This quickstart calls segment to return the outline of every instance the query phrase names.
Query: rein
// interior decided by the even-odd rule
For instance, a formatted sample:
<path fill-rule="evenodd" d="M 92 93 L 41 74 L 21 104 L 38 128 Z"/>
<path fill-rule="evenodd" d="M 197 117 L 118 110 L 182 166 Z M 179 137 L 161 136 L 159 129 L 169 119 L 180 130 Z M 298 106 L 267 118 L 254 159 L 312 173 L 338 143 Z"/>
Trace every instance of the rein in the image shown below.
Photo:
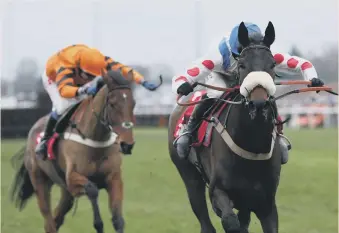
<path fill-rule="evenodd" d="M 302 88 L 287 92 L 277 97 L 271 98 L 269 102 L 273 102 L 277 100 L 285 97 L 292 94 L 296 94 L 305 92 L 314 91 L 318 92 L 321 91 L 325 91 L 329 93 L 334 95 L 338 95 L 338 94 L 332 91 L 332 88 L 325 86 L 321 86 L 323 87 L 314 87 Z M 239 101 L 235 102 L 234 101 L 224 100 L 220 98 L 208 98 L 197 101 L 191 101 L 184 103 L 179 102 L 179 101 L 182 96 L 183 95 L 178 95 L 176 103 L 181 106 L 190 106 L 198 104 L 206 101 L 210 99 L 218 99 L 221 101 L 226 102 L 230 104 L 240 104 L 244 103 L 244 100 Z M 224 88 L 210 85 L 201 83 L 199 82 L 195 82 L 192 86 L 192 88 L 194 88 L 198 85 L 206 87 L 214 90 L 226 92 L 234 92 L 239 90 L 240 89 L 240 85 L 237 86 L 232 88 Z M 301 84 L 310 85 L 312 81 L 298 80 L 293 80 L 289 81 L 275 81 L 275 85 L 294 85 Z M 267 50 L 267 51 L 271 52 L 270 48 L 264 45 L 250 45 L 249 47 L 243 48 L 240 54 L 237 58 L 241 57 L 241 55 L 245 52 L 249 50 L 256 49 L 256 50 L 261 49 Z M 238 72 L 236 74 L 236 78 L 239 83 L 239 67 L 236 68 L 238 68 Z"/>
<path fill-rule="evenodd" d="M 306 92 L 315 91 L 319 92 L 320 91 L 325 91 L 329 93 L 334 95 L 338 95 L 337 93 L 333 92 L 331 87 L 323 86 L 321 87 L 311 87 L 296 89 L 285 93 L 279 96 L 272 99 L 271 100 L 271 101 L 275 101 L 277 100 L 285 97 L 292 94 L 296 94 Z M 224 88 L 210 85 L 198 82 L 197 82 L 192 85 L 193 88 L 197 86 L 198 85 L 206 87 L 215 90 L 226 92 L 233 92 L 238 91 L 240 87 L 238 86 L 231 88 Z M 309 81 L 295 80 L 291 80 L 293 81 L 279 81 L 275 82 L 275 85 L 293 85 L 304 84 L 308 85 L 312 83 Z M 196 101 L 191 101 L 184 103 L 179 102 L 179 101 L 182 96 L 183 95 L 178 95 L 177 100 L 177 104 L 181 106 L 190 106 L 195 105 L 208 100 L 211 99 L 219 99 L 217 98 L 207 98 L 202 100 Z M 240 104 L 244 102 L 242 101 L 237 101 L 237 102 L 226 100 L 219 100 L 232 104 Z"/>

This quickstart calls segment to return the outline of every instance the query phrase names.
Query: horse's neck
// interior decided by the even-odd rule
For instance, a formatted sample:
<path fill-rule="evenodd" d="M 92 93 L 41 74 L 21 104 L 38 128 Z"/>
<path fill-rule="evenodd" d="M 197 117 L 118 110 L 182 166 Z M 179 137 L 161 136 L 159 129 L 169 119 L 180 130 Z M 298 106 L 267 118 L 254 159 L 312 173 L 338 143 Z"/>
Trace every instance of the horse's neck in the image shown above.
<path fill-rule="evenodd" d="M 78 121 L 78 127 L 81 132 L 88 138 L 95 140 L 101 141 L 107 139 L 110 135 L 110 131 L 100 121 L 102 118 L 103 110 L 105 107 L 107 94 L 108 90 L 105 84 L 100 90 L 94 98 L 89 100 L 87 104 L 85 104 L 84 109 L 79 111 L 83 111 L 82 116 Z"/>

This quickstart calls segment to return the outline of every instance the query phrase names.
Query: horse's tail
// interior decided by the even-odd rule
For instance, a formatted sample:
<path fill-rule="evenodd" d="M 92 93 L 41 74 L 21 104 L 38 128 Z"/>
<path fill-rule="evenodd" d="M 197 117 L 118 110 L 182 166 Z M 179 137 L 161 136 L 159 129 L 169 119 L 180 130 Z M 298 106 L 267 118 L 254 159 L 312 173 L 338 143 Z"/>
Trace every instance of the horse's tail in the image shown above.
<path fill-rule="evenodd" d="M 31 181 L 29 175 L 27 168 L 25 166 L 24 161 L 24 157 L 26 149 L 24 146 L 23 148 L 14 155 L 11 160 L 12 160 L 12 164 L 14 168 L 19 167 L 16 172 L 16 173 L 12 186 L 10 194 L 11 194 L 11 200 L 20 211 L 25 207 L 25 205 L 30 197 L 34 194 L 34 189 Z"/>

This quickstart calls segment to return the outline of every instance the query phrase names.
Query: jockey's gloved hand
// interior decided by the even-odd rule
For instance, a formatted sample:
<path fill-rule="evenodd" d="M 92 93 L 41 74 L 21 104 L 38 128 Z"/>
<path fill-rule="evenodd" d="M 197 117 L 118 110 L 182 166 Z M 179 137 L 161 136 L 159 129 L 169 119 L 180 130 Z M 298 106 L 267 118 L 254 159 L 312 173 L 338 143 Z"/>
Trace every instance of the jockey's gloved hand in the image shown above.
<path fill-rule="evenodd" d="M 86 94 L 91 95 L 95 95 L 97 92 L 97 86 L 90 86 L 88 89 L 87 87 Z"/>
<path fill-rule="evenodd" d="M 180 86 L 178 87 L 177 92 L 179 94 L 187 96 L 189 93 L 193 92 L 193 88 L 190 83 L 186 82 L 184 83 Z"/>
<path fill-rule="evenodd" d="M 324 86 L 324 83 L 321 79 L 317 78 L 313 78 L 309 81 L 311 81 L 311 84 L 307 86 L 310 87 L 319 87 Z"/>
<path fill-rule="evenodd" d="M 90 86 L 85 85 L 83 86 L 78 88 L 78 92 L 77 90 L 78 95 L 88 94 L 89 95 L 95 95 L 97 91 L 97 89 L 96 85 Z"/>
<path fill-rule="evenodd" d="M 147 81 L 144 81 L 140 84 L 142 84 L 142 86 L 151 91 L 153 91 L 157 89 L 157 85 L 154 84 Z"/>

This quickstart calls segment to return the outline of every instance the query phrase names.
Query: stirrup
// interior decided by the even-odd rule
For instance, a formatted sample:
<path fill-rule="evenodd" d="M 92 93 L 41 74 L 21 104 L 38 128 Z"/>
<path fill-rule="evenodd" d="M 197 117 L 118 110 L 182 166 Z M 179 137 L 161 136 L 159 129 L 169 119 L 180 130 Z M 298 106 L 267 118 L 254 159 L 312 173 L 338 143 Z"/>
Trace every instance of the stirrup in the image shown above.
<path fill-rule="evenodd" d="M 278 135 L 283 138 L 287 143 L 287 149 L 290 150 L 291 150 L 292 146 L 290 141 L 285 135 L 281 134 Z"/>

